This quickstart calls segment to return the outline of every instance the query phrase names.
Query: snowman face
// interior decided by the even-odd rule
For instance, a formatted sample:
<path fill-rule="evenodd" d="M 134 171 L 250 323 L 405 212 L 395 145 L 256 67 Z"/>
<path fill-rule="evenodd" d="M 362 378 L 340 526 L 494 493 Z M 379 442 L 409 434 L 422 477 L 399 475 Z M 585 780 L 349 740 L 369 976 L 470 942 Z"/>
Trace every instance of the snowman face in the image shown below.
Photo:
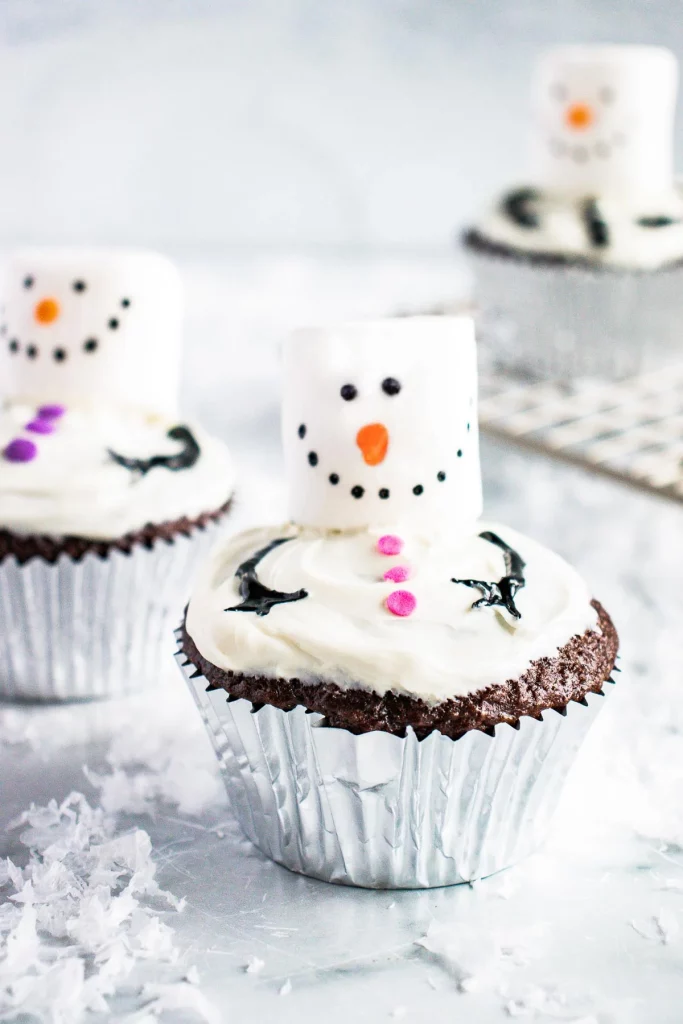
<path fill-rule="evenodd" d="M 46 250 L 21 251 L 10 260 L 5 273 L 0 330 L 0 394 L 6 397 L 68 403 L 114 402 L 171 412 L 175 408 L 181 333 L 182 298 L 178 272 L 164 257 L 151 253 L 104 250 Z"/>
<path fill-rule="evenodd" d="M 403 524 L 422 532 L 470 527 L 482 511 L 476 403 L 476 358 L 473 324 L 469 318 L 419 317 L 343 326 L 333 331 L 298 331 L 286 347 L 283 416 L 284 445 L 292 519 L 301 524 L 337 530 Z"/>
<path fill-rule="evenodd" d="M 672 144 L 677 78 L 676 60 L 668 50 L 652 47 L 625 46 L 561 48 L 547 52 L 538 63 L 535 84 L 536 134 L 535 144 L 538 173 L 542 184 L 578 194 L 601 194 L 615 192 L 655 194 L 672 186 Z"/>

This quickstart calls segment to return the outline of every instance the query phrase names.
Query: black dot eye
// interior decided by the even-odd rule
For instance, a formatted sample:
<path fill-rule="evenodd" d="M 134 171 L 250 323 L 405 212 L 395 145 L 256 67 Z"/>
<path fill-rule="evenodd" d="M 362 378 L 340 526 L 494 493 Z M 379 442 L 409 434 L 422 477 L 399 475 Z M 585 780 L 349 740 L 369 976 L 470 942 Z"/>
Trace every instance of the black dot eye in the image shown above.
<path fill-rule="evenodd" d="M 330 484 L 335 485 L 339 484 L 340 480 L 340 478 L 338 474 L 337 473 L 334 473 L 330 474 L 329 479 Z"/>
<path fill-rule="evenodd" d="M 119 320 L 115 318 L 111 318 L 108 322 L 108 326 L 111 330 L 115 330 L 118 329 L 119 325 Z"/>
<path fill-rule="evenodd" d="M 393 396 L 399 393 L 401 389 L 401 384 L 394 377 L 388 377 L 383 380 L 381 385 L 383 392 L 389 396 Z"/>
<path fill-rule="evenodd" d="M 365 492 L 363 486 L 357 485 L 352 488 L 351 493 L 354 498 L 358 499 L 362 498 Z"/>
<path fill-rule="evenodd" d="M 458 449 L 457 453 L 457 457 L 460 458 L 462 457 L 463 453 L 462 449 Z"/>
<path fill-rule="evenodd" d="M 437 474 L 437 480 L 440 482 L 444 482 L 446 479 L 446 473 L 443 471 L 439 471 Z"/>
<path fill-rule="evenodd" d="M 469 432 L 471 428 L 471 425 L 468 421 L 467 426 L 467 431 Z"/>
<path fill-rule="evenodd" d="M 36 345 L 31 344 L 27 347 L 26 351 L 28 358 L 33 359 L 37 358 L 38 354 L 38 349 Z"/>
<path fill-rule="evenodd" d="M 121 307 L 124 308 L 129 308 L 131 304 L 131 300 L 128 298 L 123 298 L 121 301 Z"/>
<path fill-rule="evenodd" d="M 98 347 L 98 343 L 97 339 L 91 338 L 84 342 L 83 347 L 86 352 L 91 353 L 95 351 Z"/>
<path fill-rule="evenodd" d="M 297 434 L 300 439 L 304 439 L 306 435 L 307 430 L 306 425 L 302 423 L 298 428 Z"/>
<path fill-rule="evenodd" d="M 32 288 L 34 284 L 34 277 L 29 275 L 24 279 L 23 284 L 24 288 L 28 289 Z"/>
<path fill-rule="evenodd" d="M 421 495 L 424 491 L 424 489 L 423 485 L 417 484 L 413 489 L 413 493 L 417 496 Z"/>
<path fill-rule="evenodd" d="M 318 456 L 316 452 L 310 451 L 308 454 L 308 461 L 311 466 L 314 467 L 318 464 Z"/>
<path fill-rule="evenodd" d="M 84 292 L 86 289 L 86 283 L 82 280 L 79 279 L 73 282 L 72 287 L 73 291 L 80 293 Z"/>
<path fill-rule="evenodd" d="M 356 398 L 358 393 L 356 387 L 352 384 L 344 384 L 340 390 L 340 394 L 343 400 L 347 401 L 351 401 Z"/>
<path fill-rule="evenodd" d="M 388 499 L 390 495 L 390 491 L 386 488 L 383 488 L 379 490 L 379 498 L 384 500 Z"/>
<path fill-rule="evenodd" d="M 9 343 L 9 348 L 10 352 L 14 353 L 18 352 L 20 347 L 18 339 L 12 339 Z"/>
<path fill-rule="evenodd" d="M 61 362 L 65 361 L 67 357 L 67 353 L 65 349 L 61 348 L 58 348 L 53 351 L 53 357 L 56 362 Z"/>

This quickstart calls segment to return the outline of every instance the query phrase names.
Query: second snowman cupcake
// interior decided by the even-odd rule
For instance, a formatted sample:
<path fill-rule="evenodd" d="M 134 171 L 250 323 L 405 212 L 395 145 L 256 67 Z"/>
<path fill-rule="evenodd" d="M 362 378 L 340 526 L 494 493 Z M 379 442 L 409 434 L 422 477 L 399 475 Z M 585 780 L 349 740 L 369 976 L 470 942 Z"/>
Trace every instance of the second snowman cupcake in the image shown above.
<path fill-rule="evenodd" d="M 176 412 L 181 343 L 182 295 L 179 274 L 165 258 L 153 253 L 106 250 L 44 250 L 18 252 L 7 266 L 0 333 L 0 696 L 28 699 L 59 699 L 110 695 L 157 680 L 168 655 L 167 631 L 187 595 L 193 565 L 227 512 L 233 491 L 233 470 L 227 447 Z"/>
<path fill-rule="evenodd" d="M 476 295 L 489 350 L 496 360 L 533 378 L 624 377 L 682 359 L 679 324 L 683 310 L 683 194 L 673 172 L 673 136 L 678 66 L 672 52 L 656 46 L 564 46 L 549 50 L 538 60 L 533 89 L 533 167 L 531 177 L 499 196 L 464 239 L 476 276 Z"/>
<path fill-rule="evenodd" d="M 481 508 L 473 325 L 467 318 L 413 318 L 299 333 L 286 346 L 283 423 L 292 523 L 243 532 L 219 547 L 197 580 L 180 636 L 180 659 L 224 769 L 231 800 L 245 833 L 264 853 L 292 869 L 327 880 L 374 887 L 423 887 L 472 880 L 507 866 L 534 849 L 542 839 L 572 758 L 594 716 L 616 660 L 617 637 L 610 619 L 572 567 L 550 551 L 501 524 L 477 521 Z"/>

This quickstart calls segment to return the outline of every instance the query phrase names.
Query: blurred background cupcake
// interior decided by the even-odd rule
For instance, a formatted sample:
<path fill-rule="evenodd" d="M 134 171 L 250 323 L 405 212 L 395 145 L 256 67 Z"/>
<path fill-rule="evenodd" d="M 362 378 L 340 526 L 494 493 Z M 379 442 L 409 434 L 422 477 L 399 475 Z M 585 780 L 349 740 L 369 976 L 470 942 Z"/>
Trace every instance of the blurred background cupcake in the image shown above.
<path fill-rule="evenodd" d="M 683 359 L 680 319 L 683 308 L 683 196 L 673 175 L 673 137 L 678 65 L 673 54 L 662 47 L 627 45 L 564 46 L 546 51 L 537 63 L 533 84 L 533 168 L 531 178 L 500 195 L 463 240 L 476 275 L 476 297 L 483 337 L 493 360 L 532 378 L 623 377 Z"/>
<path fill-rule="evenodd" d="M 227 448 L 195 425 L 180 420 L 176 410 L 181 348 L 182 296 L 179 273 L 163 256 L 143 251 L 38 249 L 16 253 L 7 266 L 0 328 L 0 444 L 0 695 L 28 699 L 57 699 L 108 695 L 147 684 L 158 678 L 169 655 L 168 632 L 182 607 L 196 556 L 205 548 L 230 505 L 234 475 Z"/>

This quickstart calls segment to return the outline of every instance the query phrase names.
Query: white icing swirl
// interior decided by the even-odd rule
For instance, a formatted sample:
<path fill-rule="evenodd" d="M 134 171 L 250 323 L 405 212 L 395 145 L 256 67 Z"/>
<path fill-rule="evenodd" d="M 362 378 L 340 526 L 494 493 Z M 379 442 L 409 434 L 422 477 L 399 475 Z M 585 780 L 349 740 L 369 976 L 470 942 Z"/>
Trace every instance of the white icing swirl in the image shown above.
<path fill-rule="evenodd" d="M 114 539 L 153 523 L 162 523 L 186 517 L 193 519 L 220 508 L 232 495 L 234 480 L 231 458 L 226 446 L 193 424 L 189 424 L 200 448 L 199 458 L 190 468 L 174 471 L 159 466 L 144 474 L 119 466 L 108 453 L 110 449 L 126 457 L 139 458 L 177 454 L 181 445 L 166 435 L 179 421 L 130 409 L 110 408 L 71 408 L 55 422 L 54 432 L 48 435 L 32 434 L 24 428 L 35 416 L 35 406 L 19 403 L 0 405 L 0 454 L 15 437 L 33 440 L 39 450 L 36 458 L 28 462 L 12 462 L 0 455 L 0 527 L 20 534 L 73 535 L 90 539 Z"/>
<path fill-rule="evenodd" d="M 480 592 L 452 581 L 452 577 L 496 581 L 506 573 L 502 551 L 476 534 L 431 542 L 416 536 L 406 537 L 402 554 L 388 558 L 377 550 L 379 531 L 333 533 L 293 527 L 258 529 L 234 536 L 218 549 L 202 572 L 189 606 L 187 628 L 201 655 L 218 668 L 254 675 L 334 682 L 343 687 L 361 687 L 381 693 L 391 690 L 437 703 L 521 676 L 538 658 L 551 657 L 574 636 L 598 628 L 588 589 L 575 570 L 551 551 L 505 527 L 479 525 L 478 532 L 491 528 L 526 560 L 526 586 L 515 598 L 522 619 L 514 620 L 498 607 L 472 608 Z M 275 605 L 267 615 L 227 610 L 240 603 L 236 567 L 279 536 L 294 538 L 269 552 L 257 566 L 258 580 L 267 587 L 289 593 L 305 588 L 309 595 L 301 601 Z M 388 595 L 398 589 L 410 590 L 417 602 L 414 613 L 405 619 L 391 615 L 385 604 Z M 397 565 L 410 566 L 410 580 L 397 584 L 383 580 L 384 572 Z"/>
<path fill-rule="evenodd" d="M 650 197 L 647 203 L 630 201 L 619 195 L 600 196 L 595 201 L 599 215 L 607 227 L 608 244 L 597 245 L 592 242 L 582 213 L 587 199 L 539 189 L 535 198 L 528 204 L 538 219 L 537 226 L 523 226 L 510 217 L 504 208 L 508 193 L 496 202 L 477 226 L 478 232 L 490 241 L 527 252 L 577 258 L 599 265 L 644 270 L 653 270 L 683 258 L 683 195 L 680 189 L 673 189 L 662 195 Z M 666 217 L 673 222 L 660 226 L 648 226 L 642 222 L 655 223 Z"/>

